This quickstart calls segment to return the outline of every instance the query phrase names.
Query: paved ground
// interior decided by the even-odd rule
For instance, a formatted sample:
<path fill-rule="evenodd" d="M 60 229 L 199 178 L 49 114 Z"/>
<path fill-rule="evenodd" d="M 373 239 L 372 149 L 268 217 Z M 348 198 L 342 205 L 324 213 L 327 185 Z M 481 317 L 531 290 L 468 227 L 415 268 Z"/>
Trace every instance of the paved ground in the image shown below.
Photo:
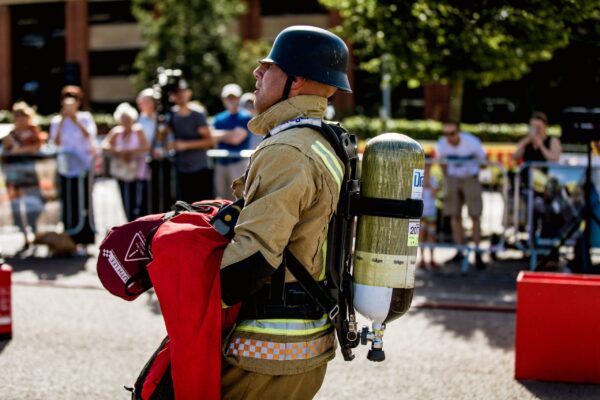
<path fill-rule="evenodd" d="M 330 365 L 325 382 L 317 397 L 321 400 L 328 399 L 371 397 L 392 399 L 600 399 L 600 386 L 514 381 L 513 376 L 514 354 L 514 334 L 515 278 L 525 263 L 509 259 L 495 262 L 484 272 L 471 271 L 464 277 L 456 266 L 437 272 L 419 272 L 413 307 L 407 315 L 389 326 L 385 336 L 386 362 L 377 364 L 366 361 L 366 347 L 358 348 L 356 361 L 348 363 L 338 356 Z M 154 297 L 146 295 L 130 303 L 111 296 L 101 288 L 95 274 L 95 249 L 90 248 L 90 256 L 55 259 L 45 258 L 45 248 L 38 248 L 32 257 L 7 259 L 13 266 L 14 340 L 0 343 L 0 399 L 128 399 L 122 386 L 133 382 L 138 372 L 165 334 L 159 308 Z M 119 221 L 118 197 L 109 195 L 112 190 L 109 182 L 99 194 L 104 202 L 102 227 Z M 0 244 L 6 254 L 12 254 L 20 245 L 20 236 L 2 234 Z M 505 312 L 465 311 L 475 305 Z M 436 256 L 439 262 L 452 254 L 441 249 Z M 441 305 L 452 305 L 459 309 L 435 309 Z"/>
<path fill-rule="evenodd" d="M 442 303 L 460 305 L 483 304 L 511 309 L 514 305 L 514 278 L 520 264 L 507 261 L 495 264 L 486 272 L 462 276 L 456 267 L 437 273 L 419 273 L 414 307 L 406 316 L 391 324 L 385 336 L 386 361 L 378 365 L 366 360 L 367 347 L 356 350 L 357 359 L 347 364 L 340 356 L 331 362 L 324 386 L 316 398 L 321 399 L 374 396 L 387 399 L 600 399 L 600 386 L 514 381 L 513 376 L 514 352 L 514 313 L 432 309 L 427 306 Z M 94 273 L 95 257 L 91 258 L 10 260 L 14 267 L 14 340 L 0 344 L 0 399 L 127 399 L 122 386 L 131 383 L 164 334 L 164 328 L 155 297 L 145 295 L 131 304 L 111 296 L 100 288 Z"/>

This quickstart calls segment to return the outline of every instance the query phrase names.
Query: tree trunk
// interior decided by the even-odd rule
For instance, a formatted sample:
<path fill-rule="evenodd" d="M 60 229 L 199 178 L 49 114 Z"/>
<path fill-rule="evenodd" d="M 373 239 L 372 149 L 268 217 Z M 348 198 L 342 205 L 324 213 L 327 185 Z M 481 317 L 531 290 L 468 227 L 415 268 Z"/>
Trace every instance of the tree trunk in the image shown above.
<path fill-rule="evenodd" d="M 451 83 L 450 86 L 449 112 L 449 119 L 453 121 L 460 121 L 462 112 L 462 103 L 464 88 L 464 80 L 456 80 Z"/>

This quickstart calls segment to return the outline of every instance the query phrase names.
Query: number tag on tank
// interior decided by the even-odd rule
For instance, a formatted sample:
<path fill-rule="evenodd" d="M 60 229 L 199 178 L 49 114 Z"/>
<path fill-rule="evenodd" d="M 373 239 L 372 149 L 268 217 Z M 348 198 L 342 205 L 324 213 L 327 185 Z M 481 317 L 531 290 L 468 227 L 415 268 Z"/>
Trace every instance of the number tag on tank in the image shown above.
<path fill-rule="evenodd" d="M 409 220 L 408 227 L 408 233 L 407 246 L 412 247 L 418 246 L 419 241 L 420 221 L 421 220 Z"/>

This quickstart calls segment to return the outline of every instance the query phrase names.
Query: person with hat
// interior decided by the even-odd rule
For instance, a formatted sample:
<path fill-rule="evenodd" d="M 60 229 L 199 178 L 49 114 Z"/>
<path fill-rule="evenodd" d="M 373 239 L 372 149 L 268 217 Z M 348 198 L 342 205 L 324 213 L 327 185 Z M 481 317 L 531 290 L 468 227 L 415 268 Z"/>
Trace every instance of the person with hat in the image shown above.
<path fill-rule="evenodd" d="M 242 90 L 240 86 L 234 83 L 224 85 L 221 93 L 221 97 L 225 110 L 214 116 L 213 123 L 214 129 L 223 131 L 221 136 L 217 134 L 214 136 L 219 138 L 217 148 L 223 150 L 236 153 L 250 148 L 250 135 L 248 131 L 247 125 L 252 116 L 249 112 L 240 107 L 240 99 L 242 95 Z M 216 159 L 215 168 L 215 195 L 220 198 L 232 200 L 231 182 L 243 175 L 247 165 L 247 160 L 238 155 L 232 155 L 230 156 Z"/>
<path fill-rule="evenodd" d="M 28 233 L 28 227 L 35 235 L 37 220 L 43 207 L 37 174 L 31 172 L 34 168 L 32 160 L 27 157 L 38 153 L 42 145 L 43 135 L 35 121 L 37 112 L 25 102 L 17 102 L 13 106 L 14 127 L 2 141 L 2 165 L 8 197 L 10 201 L 14 224 L 18 226 L 23 234 L 24 244 L 19 252 L 22 253 L 30 248 L 31 242 Z"/>
<path fill-rule="evenodd" d="M 236 326 L 223 345 L 224 355 L 221 376 L 221 394 L 223 399 L 310 399 L 316 394 L 323 382 L 328 362 L 335 357 L 335 332 L 329 317 L 313 301 L 286 268 L 291 261 L 302 266 L 316 281 L 322 281 L 325 275 L 323 248 L 327 233 L 327 227 L 338 202 L 345 167 L 320 129 L 329 99 L 337 90 L 352 92 L 347 76 L 348 48 L 339 37 L 323 29 L 307 26 L 292 26 L 282 31 L 276 38 L 269 55 L 260 61 L 253 73 L 256 79 L 255 104 L 257 114 L 247 125 L 251 131 L 265 137 L 252 156 L 244 179 L 233 182 L 236 193 L 243 196 L 245 204 L 237 222 L 234 238 L 224 251 L 220 272 L 222 304 L 226 307 L 241 302 L 242 306 Z"/>
<path fill-rule="evenodd" d="M 175 104 L 168 124 L 174 140 L 168 144 L 168 148 L 175 151 L 175 162 L 177 199 L 190 203 L 213 198 L 213 175 L 208 163 L 207 149 L 212 148 L 214 143 L 208 124 L 206 115 L 190 102 L 192 92 L 185 80 L 179 79 L 176 87 L 172 94 L 172 98 Z"/>
<path fill-rule="evenodd" d="M 240 104 L 242 108 L 248 111 L 252 116 L 252 117 L 256 115 L 256 111 L 254 107 L 255 95 L 251 92 L 247 92 L 242 95 L 240 100 Z M 255 150 L 262 140 L 262 136 L 250 132 L 250 149 Z"/>

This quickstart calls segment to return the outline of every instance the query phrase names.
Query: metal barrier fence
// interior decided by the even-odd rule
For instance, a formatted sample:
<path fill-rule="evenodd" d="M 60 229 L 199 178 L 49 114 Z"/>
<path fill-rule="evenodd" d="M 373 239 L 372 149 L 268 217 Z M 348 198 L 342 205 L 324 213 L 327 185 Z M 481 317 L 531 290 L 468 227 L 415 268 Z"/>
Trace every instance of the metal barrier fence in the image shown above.
<path fill-rule="evenodd" d="M 481 226 L 481 242 L 479 246 L 472 244 L 463 244 L 459 245 L 453 242 L 450 235 L 450 241 L 438 241 L 439 234 L 450 234 L 444 228 L 436 226 L 436 242 L 420 242 L 419 246 L 423 249 L 428 248 L 449 248 L 466 253 L 461 266 L 461 272 L 466 273 L 469 268 L 469 254 L 479 251 L 494 254 L 505 250 L 506 238 L 504 234 L 507 229 L 509 220 L 508 215 L 508 204 L 509 182 L 508 174 L 502 163 L 494 161 L 467 161 L 471 164 L 476 163 L 481 167 L 478 177 L 483 186 L 482 198 L 483 208 L 480 220 Z M 431 173 L 439 178 L 440 186 L 443 192 L 444 178 L 443 180 L 442 166 L 447 166 L 451 164 L 465 164 L 465 161 L 451 160 L 440 160 L 432 159 L 425 162 L 431 166 Z M 444 204 L 443 194 L 436 196 L 437 213 L 443 214 Z M 462 213 L 463 226 L 467 229 L 472 229 L 471 222 L 465 213 L 464 207 Z M 437 221 L 443 221 L 443 218 L 438 218 Z M 437 166 L 439 170 L 433 170 Z"/>
<path fill-rule="evenodd" d="M 540 237 L 540 226 L 535 224 L 535 201 L 539 196 L 540 188 L 535 186 L 539 179 L 536 169 L 544 169 L 552 172 L 568 170 L 583 172 L 583 167 L 549 163 L 529 163 L 521 166 L 515 176 L 513 197 L 512 210 L 508 201 L 510 185 L 507 171 L 500 162 L 482 161 L 479 178 L 484 185 L 482 223 L 482 244 L 478 247 L 467 244 L 459 245 L 446 241 L 424 242 L 419 245 L 423 248 L 452 248 L 468 253 L 479 251 L 493 254 L 506 250 L 507 241 L 512 241 L 516 248 L 531 255 L 531 269 L 535 268 L 538 255 L 547 253 L 549 248 L 560 238 Z M 62 231 L 60 201 L 59 171 L 64 167 L 65 160 L 72 163 L 77 160 L 76 155 L 46 151 L 30 156 L 4 157 L 0 169 L 0 233 L 13 233 L 25 230 L 29 234 L 38 230 Z M 104 235 L 111 227 L 125 222 L 119 191 L 113 178 L 102 176 L 99 160 L 95 159 L 89 177 L 94 186 L 92 193 L 93 197 L 90 217 L 99 234 Z M 208 155 L 212 163 L 218 158 L 231 157 L 249 158 L 254 151 L 231 152 L 224 150 L 208 150 Z M 434 172 L 441 176 L 441 171 L 435 172 L 435 168 L 461 161 L 426 160 Z M 16 194 L 6 183 L 19 181 L 20 191 Z M 466 273 L 469 267 L 467 256 L 460 268 Z M 466 229 L 470 229 L 470 221 L 464 217 Z M 521 190 L 525 174 L 528 184 Z M 442 202 L 437 205 L 443 209 Z"/>
<path fill-rule="evenodd" d="M 25 245 L 29 243 L 31 236 L 38 232 L 59 232 L 65 230 L 61 221 L 60 186 L 59 173 L 72 169 L 78 168 L 89 171 L 88 182 L 92 182 L 93 167 L 91 170 L 77 153 L 62 151 L 57 152 L 52 148 L 46 145 L 41 151 L 34 154 L 13 155 L 5 154 L 1 155 L 0 172 L 0 234 L 4 235 L 4 241 L 20 240 L 11 236 L 9 240 L 7 235 L 22 232 Z M 93 209 L 89 200 L 90 205 L 88 217 L 93 230 Z M 92 158 L 92 166 L 96 160 Z"/>

